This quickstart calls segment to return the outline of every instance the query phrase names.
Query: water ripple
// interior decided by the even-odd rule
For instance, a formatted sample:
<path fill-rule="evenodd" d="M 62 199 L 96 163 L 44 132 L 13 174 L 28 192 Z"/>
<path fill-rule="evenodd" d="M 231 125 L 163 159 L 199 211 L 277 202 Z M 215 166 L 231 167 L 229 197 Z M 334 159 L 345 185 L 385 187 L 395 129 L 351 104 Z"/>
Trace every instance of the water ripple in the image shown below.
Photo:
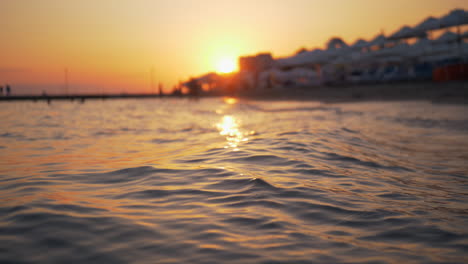
<path fill-rule="evenodd" d="M 6 107 L 3 112 L 11 116 L 0 131 L 0 263 L 336 263 L 468 263 L 468 258 L 468 194 L 467 137 L 465 131 L 467 108 L 463 106 L 437 106 L 414 102 L 396 103 L 321 104 L 316 102 L 261 102 L 249 101 L 226 104 L 220 99 L 168 100 L 89 102 L 71 107 L 68 103 L 52 105 L 28 104 L 20 105 L 31 111 L 20 111 Z"/>

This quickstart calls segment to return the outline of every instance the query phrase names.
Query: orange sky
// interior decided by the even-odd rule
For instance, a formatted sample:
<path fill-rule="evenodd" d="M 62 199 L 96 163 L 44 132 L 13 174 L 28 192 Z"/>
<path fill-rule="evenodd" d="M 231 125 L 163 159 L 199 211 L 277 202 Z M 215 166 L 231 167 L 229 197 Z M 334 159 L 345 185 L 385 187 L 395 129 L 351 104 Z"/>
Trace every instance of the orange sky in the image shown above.
<path fill-rule="evenodd" d="M 276 57 L 290 55 L 301 47 L 311 48 L 320 47 L 332 36 L 339 36 L 349 43 L 359 37 L 370 38 L 383 30 L 387 33 L 392 33 L 404 24 L 414 25 L 429 15 L 440 16 L 457 7 L 468 9 L 468 0 L 330 0 L 326 1 L 312 0 L 146 0 L 0 0 L 0 84 L 9 82 L 17 93 L 40 93 L 44 90 L 51 93 L 63 91 L 64 69 L 68 67 L 71 92 L 150 92 L 150 72 L 153 67 L 155 83 L 162 82 L 167 88 L 186 78 L 215 70 L 220 60 L 235 59 L 240 55 L 269 51 Z"/>

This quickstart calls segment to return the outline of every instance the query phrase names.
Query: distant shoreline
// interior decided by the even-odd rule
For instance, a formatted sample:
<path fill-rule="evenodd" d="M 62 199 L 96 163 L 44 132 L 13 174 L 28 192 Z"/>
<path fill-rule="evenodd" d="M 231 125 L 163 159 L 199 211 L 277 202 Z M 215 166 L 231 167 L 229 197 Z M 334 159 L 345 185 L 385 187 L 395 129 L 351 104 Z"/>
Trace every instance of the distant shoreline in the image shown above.
<path fill-rule="evenodd" d="M 246 99 L 259 100 L 283 100 L 306 101 L 318 101 L 328 103 L 370 101 L 400 101 L 419 100 L 430 101 L 436 103 L 445 103 L 468 104 L 468 81 L 461 81 L 457 82 L 446 82 L 442 83 L 428 82 L 417 82 L 356 85 L 329 86 L 311 87 L 296 87 L 269 89 L 265 89 L 258 91 L 247 91 L 239 92 L 234 95 L 202 95 L 198 98 L 232 96 Z M 191 98 L 187 95 L 165 95 L 161 96 L 157 94 L 111 94 L 107 95 L 99 94 L 85 94 L 83 95 L 22 95 L 0 96 L 0 102 L 5 101 L 54 101 L 61 100 L 76 101 L 116 99 L 134 99 L 157 98 Z"/>
<path fill-rule="evenodd" d="M 124 99 L 153 98 L 160 98 L 161 96 L 158 94 L 72 94 L 70 95 L 20 95 L 0 96 L 0 101 L 45 101 L 66 100 L 73 101 L 75 100 L 80 101 L 92 99 Z M 162 96 L 163 97 L 167 96 Z"/>

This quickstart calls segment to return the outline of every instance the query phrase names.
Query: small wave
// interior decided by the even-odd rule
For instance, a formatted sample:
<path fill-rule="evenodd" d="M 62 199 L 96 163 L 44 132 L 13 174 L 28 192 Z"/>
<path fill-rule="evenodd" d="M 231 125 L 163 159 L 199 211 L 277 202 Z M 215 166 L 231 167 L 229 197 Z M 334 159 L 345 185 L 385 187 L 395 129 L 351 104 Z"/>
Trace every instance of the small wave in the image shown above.
<path fill-rule="evenodd" d="M 376 103 L 322 104 L 307 102 L 240 102 L 227 106 L 218 99 L 182 100 L 161 98 L 152 100 L 91 100 L 78 108 L 69 107 L 71 102 L 52 104 L 63 122 L 55 122 L 56 117 L 46 117 L 44 125 L 57 124 L 61 127 L 35 126 L 42 116 L 50 115 L 49 106 L 42 104 L 11 103 L 36 114 L 32 116 L 5 105 L 4 131 L 0 132 L 1 157 L 0 164 L 0 242 L 0 263 L 287 263 L 465 263 L 468 255 L 467 209 L 467 135 L 459 132 L 465 129 L 466 107 L 451 108 L 415 103 Z M 221 116 L 216 109 L 233 116 L 245 129 L 259 131 L 236 149 L 224 148 L 226 139 L 220 136 L 215 124 Z"/>
<path fill-rule="evenodd" d="M 155 189 L 148 189 L 142 191 L 132 192 L 116 196 L 116 198 L 120 199 L 124 198 L 126 199 L 130 198 L 139 199 L 155 199 L 162 198 L 170 196 L 175 196 L 180 197 L 177 199 L 192 199 L 199 196 L 211 197 L 223 195 L 223 193 L 219 192 L 206 191 L 202 190 L 194 189 L 179 189 L 175 190 Z"/>
<path fill-rule="evenodd" d="M 162 144 L 172 143 L 179 142 L 183 142 L 183 140 L 181 139 L 175 139 L 159 138 L 155 138 L 150 141 L 151 143 Z"/>
<path fill-rule="evenodd" d="M 357 158 L 338 154 L 337 153 L 329 152 L 323 152 L 329 160 L 338 160 L 338 161 L 350 163 L 358 165 L 376 169 L 383 169 L 395 171 L 411 171 L 413 170 L 407 168 L 396 166 L 387 166 L 371 161 L 364 161 Z"/>
<path fill-rule="evenodd" d="M 327 112 L 328 111 L 338 112 L 342 110 L 341 109 L 336 107 L 325 107 L 319 106 L 317 107 L 305 107 L 285 108 L 276 108 L 272 109 L 260 108 L 257 110 L 264 112 L 272 113 L 281 112 L 281 113 L 288 112 L 301 112 L 303 111 L 308 112 L 323 111 Z"/>
<path fill-rule="evenodd" d="M 18 133 L 14 133 L 6 132 L 7 133 L 0 134 L 0 137 L 8 138 L 12 138 L 23 139 L 24 137 L 24 135 Z"/>
<path fill-rule="evenodd" d="M 409 226 L 407 227 L 399 228 L 388 231 L 380 232 L 377 235 L 360 237 L 360 239 L 364 240 L 377 241 L 401 241 L 426 244 L 432 246 L 439 244 L 444 244 L 458 240 L 462 239 L 466 239 L 468 236 L 458 234 L 441 229 L 435 226 Z"/>
<path fill-rule="evenodd" d="M 273 155 L 251 155 L 247 157 L 238 158 L 234 159 L 229 159 L 223 160 L 227 162 L 246 163 L 251 163 L 268 165 L 273 166 L 280 166 L 293 165 L 299 162 L 297 161 L 291 160 L 277 156 Z"/>
<path fill-rule="evenodd" d="M 441 119 L 419 118 L 415 118 L 393 117 L 381 116 L 376 119 L 383 120 L 402 124 L 406 126 L 414 127 L 427 128 L 432 128 L 447 129 L 461 131 L 468 131 L 468 120 L 457 120 Z"/>
<path fill-rule="evenodd" d="M 335 178 L 339 178 L 348 177 L 346 176 L 337 174 L 331 171 L 315 169 L 293 169 L 295 170 L 290 170 L 290 172 L 296 173 L 308 176 L 319 176 Z"/>

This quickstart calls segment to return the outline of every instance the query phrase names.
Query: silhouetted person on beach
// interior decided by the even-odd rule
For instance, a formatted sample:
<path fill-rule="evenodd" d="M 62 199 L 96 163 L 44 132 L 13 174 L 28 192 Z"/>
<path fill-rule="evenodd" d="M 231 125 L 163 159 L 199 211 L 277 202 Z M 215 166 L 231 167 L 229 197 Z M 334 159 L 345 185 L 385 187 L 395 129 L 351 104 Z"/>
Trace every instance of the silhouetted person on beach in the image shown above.
<path fill-rule="evenodd" d="M 3 86 L 0 86 L 0 96 L 3 96 Z"/>
<path fill-rule="evenodd" d="M 163 85 L 160 83 L 158 87 L 159 91 L 159 95 L 160 97 L 164 95 L 163 90 Z"/>
<path fill-rule="evenodd" d="M 11 92 L 11 88 L 10 85 L 7 84 L 5 90 L 6 88 L 6 95 L 9 96 Z"/>

